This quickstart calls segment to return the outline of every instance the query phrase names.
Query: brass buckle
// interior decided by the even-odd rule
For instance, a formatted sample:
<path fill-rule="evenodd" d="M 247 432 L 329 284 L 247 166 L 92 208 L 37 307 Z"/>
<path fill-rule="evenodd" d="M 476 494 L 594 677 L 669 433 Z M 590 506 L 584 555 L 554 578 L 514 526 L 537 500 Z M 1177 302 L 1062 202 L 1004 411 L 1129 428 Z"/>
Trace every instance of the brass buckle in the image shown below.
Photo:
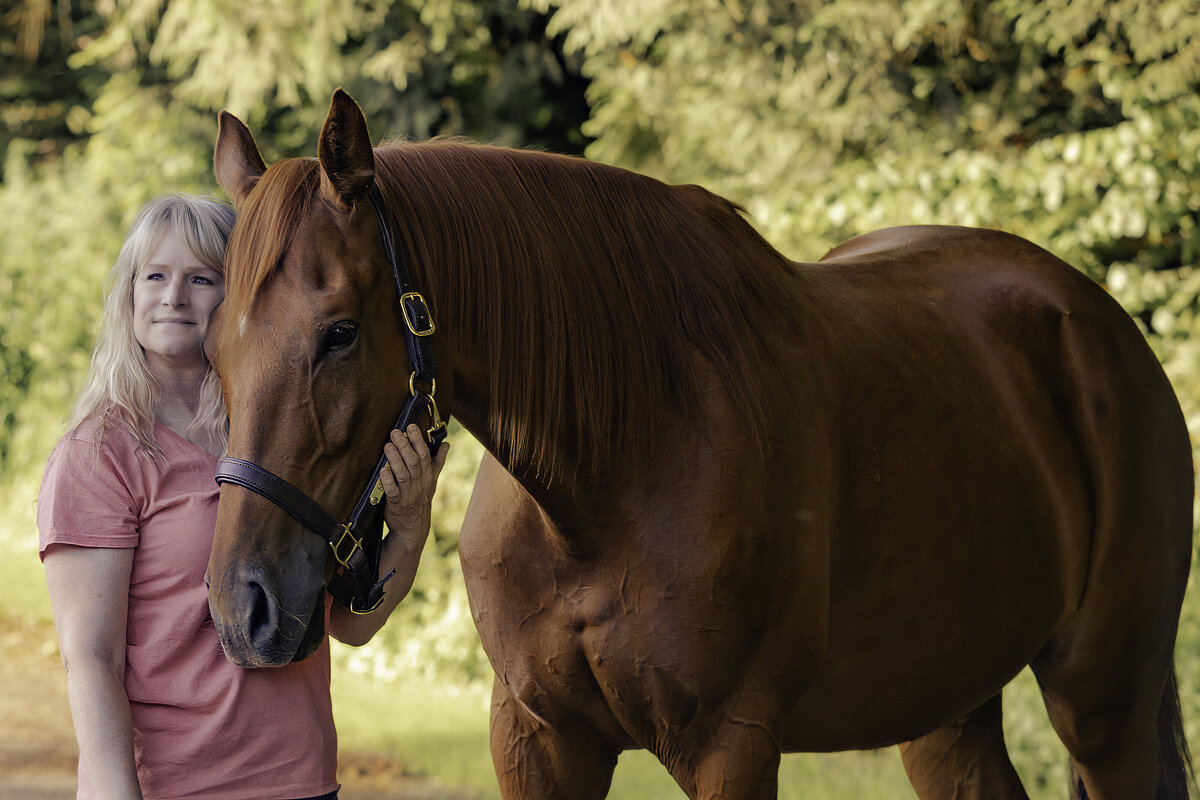
<path fill-rule="evenodd" d="M 377 480 L 369 497 L 369 503 L 373 506 L 378 505 L 384 495 L 384 486 L 381 478 Z"/>
<path fill-rule="evenodd" d="M 355 604 L 356 598 L 352 598 L 348 609 L 355 615 L 365 615 L 369 614 L 378 608 L 382 603 L 386 595 L 381 595 L 378 601 L 370 608 L 364 610 L 356 609 Z"/>
<path fill-rule="evenodd" d="M 350 569 L 349 559 L 353 556 L 356 550 L 361 550 L 361 541 L 353 536 L 350 525 L 346 523 L 342 523 L 342 533 L 336 544 L 331 543 L 335 558 L 342 566 Z M 348 553 L 343 557 L 340 552 L 341 548 L 347 537 L 352 544 Z"/>
<path fill-rule="evenodd" d="M 400 299 L 405 322 L 410 332 L 419 337 L 424 337 L 432 335 L 435 331 L 435 326 L 427 304 L 425 300 L 421 294 L 417 292 L 409 292 L 401 295 Z M 422 330 L 418 330 L 409 309 L 407 301 L 414 300 L 419 302 L 428 320 L 428 327 Z"/>

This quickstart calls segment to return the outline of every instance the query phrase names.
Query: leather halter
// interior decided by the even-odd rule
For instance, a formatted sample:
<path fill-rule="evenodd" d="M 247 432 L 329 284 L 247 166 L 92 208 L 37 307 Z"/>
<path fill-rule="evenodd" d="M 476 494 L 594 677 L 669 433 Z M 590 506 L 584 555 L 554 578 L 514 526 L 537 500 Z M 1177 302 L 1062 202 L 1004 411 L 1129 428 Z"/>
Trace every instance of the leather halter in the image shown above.
<path fill-rule="evenodd" d="M 384 495 L 380 472 L 387 462 L 384 455 L 376 465 L 348 520 L 341 524 L 300 489 L 266 469 L 246 460 L 229 457 L 219 459 L 216 482 L 238 485 L 260 495 L 285 511 L 309 530 L 328 542 L 338 565 L 326 588 L 335 599 L 355 613 L 364 614 L 376 609 L 384 597 L 383 585 L 394 575 L 394 569 L 380 580 L 379 569 L 383 538 L 381 504 Z M 397 257 L 381 194 L 376 186 L 372 186 L 369 197 L 378 218 L 383 246 L 392 271 L 404 321 L 410 371 L 410 395 L 393 428 L 404 430 L 428 411 L 431 425 L 424 433 L 432 455 L 448 433 L 434 401 L 435 390 L 433 349 L 431 339 L 435 327 L 424 297 L 413 289 L 406 254 Z"/>

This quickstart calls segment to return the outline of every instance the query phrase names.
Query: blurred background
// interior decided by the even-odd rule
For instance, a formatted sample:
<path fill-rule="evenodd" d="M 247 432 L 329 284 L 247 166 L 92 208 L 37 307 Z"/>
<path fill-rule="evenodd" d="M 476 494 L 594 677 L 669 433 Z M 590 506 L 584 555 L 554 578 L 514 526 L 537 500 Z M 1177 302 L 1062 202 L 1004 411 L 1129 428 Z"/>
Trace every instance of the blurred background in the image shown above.
<path fill-rule="evenodd" d="M 5 0 L 0 5 L 0 557 L 0 710 L 15 710 L 26 661 L 59 669 L 32 519 L 41 469 L 84 374 L 101 306 L 102 280 L 138 207 L 153 195 L 178 190 L 219 193 L 210 171 L 217 110 L 227 108 L 249 124 L 267 161 L 312 153 L 332 89 L 342 86 L 362 105 L 375 140 L 450 135 L 589 156 L 677 183 L 699 183 L 746 206 L 755 225 L 788 257 L 813 261 L 848 236 L 895 224 L 940 223 L 1004 228 L 1049 249 L 1107 287 L 1139 323 L 1176 387 L 1194 436 L 1200 423 L 1200 229 L 1200 3 L 1177 0 L 955 0 L 199 0 Z M 457 535 L 481 450 L 458 429 L 435 503 L 434 528 L 412 596 L 370 646 L 336 649 L 334 686 L 345 761 L 379 777 L 423 775 L 434 796 L 496 797 L 486 741 L 490 673 L 470 619 L 456 553 Z M 782 798 L 914 797 L 894 752 L 786 756 L 780 778 Z M 1006 732 L 1019 770 L 1034 798 L 1065 797 L 1066 757 L 1046 723 L 1034 683 L 1026 672 L 1005 695 Z M 1200 747 L 1200 593 L 1193 584 L 1181 624 L 1177 661 L 1189 739 Z M 631 753 L 621 759 L 612 798 L 683 797 L 651 757 Z M 9 733 L 0 742 L 0 772 L 20 767 L 36 731 Z"/>

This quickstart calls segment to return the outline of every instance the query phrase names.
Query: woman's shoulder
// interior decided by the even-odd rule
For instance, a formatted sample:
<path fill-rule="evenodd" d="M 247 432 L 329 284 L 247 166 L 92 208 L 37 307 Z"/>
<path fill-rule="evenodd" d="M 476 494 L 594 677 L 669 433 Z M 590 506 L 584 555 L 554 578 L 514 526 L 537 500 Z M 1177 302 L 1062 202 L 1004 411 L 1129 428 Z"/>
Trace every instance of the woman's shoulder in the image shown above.
<path fill-rule="evenodd" d="M 133 437 L 126 420 L 126 416 L 119 408 L 115 407 L 108 411 L 87 417 L 65 432 L 56 446 L 70 446 L 72 442 L 101 446 L 118 447 L 128 443 Z"/>
<path fill-rule="evenodd" d="M 139 443 L 124 415 L 119 409 L 113 408 L 109 412 L 86 418 L 67 431 L 58 441 L 52 450 L 47 463 L 48 468 L 60 462 L 71 464 L 87 464 L 93 469 L 103 466 L 132 465 L 137 464 Z"/>
<path fill-rule="evenodd" d="M 57 443 L 59 447 L 70 441 L 90 442 L 99 441 L 105 428 L 110 427 L 112 423 L 106 423 L 105 415 L 94 415 L 84 419 L 66 432 Z"/>
<path fill-rule="evenodd" d="M 46 464 L 38 494 L 37 521 L 39 532 L 39 552 L 44 553 L 51 544 L 66 544 L 99 547 L 131 547 L 137 544 L 137 516 L 145 498 L 130 434 L 99 417 L 82 421 L 66 433 L 53 448 Z"/>

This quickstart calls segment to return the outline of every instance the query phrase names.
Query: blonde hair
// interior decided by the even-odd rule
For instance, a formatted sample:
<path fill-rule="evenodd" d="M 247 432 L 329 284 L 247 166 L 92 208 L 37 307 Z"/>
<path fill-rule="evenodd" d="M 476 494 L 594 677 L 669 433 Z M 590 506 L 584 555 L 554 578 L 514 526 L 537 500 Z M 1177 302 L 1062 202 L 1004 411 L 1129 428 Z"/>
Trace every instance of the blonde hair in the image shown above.
<path fill-rule="evenodd" d="M 132 291 L 135 277 L 153 255 L 166 231 L 172 226 L 184 244 L 201 263 L 224 276 L 224 250 L 235 220 L 231 209 L 211 196 L 179 194 L 156 197 L 141 208 L 105 281 L 105 306 L 85 385 L 76 402 L 69 425 L 73 431 L 83 422 L 96 418 L 101 422 L 96 431 L 96 445 L 100 445 L 105 431 L 114 424 L 123 424 L 137 440 L 139 452 L 159 457 L 161 453 L 154 434 L 155 419 L 160 400 L 158 383 L 150 372 L 143 349 L 134 335 Z M 186 431 L 188 438 L 201 438 L 223 451 L 227 440 L 227 415 L 215 371 L 208 365 L 202 384 L 197 412 Z"/>

